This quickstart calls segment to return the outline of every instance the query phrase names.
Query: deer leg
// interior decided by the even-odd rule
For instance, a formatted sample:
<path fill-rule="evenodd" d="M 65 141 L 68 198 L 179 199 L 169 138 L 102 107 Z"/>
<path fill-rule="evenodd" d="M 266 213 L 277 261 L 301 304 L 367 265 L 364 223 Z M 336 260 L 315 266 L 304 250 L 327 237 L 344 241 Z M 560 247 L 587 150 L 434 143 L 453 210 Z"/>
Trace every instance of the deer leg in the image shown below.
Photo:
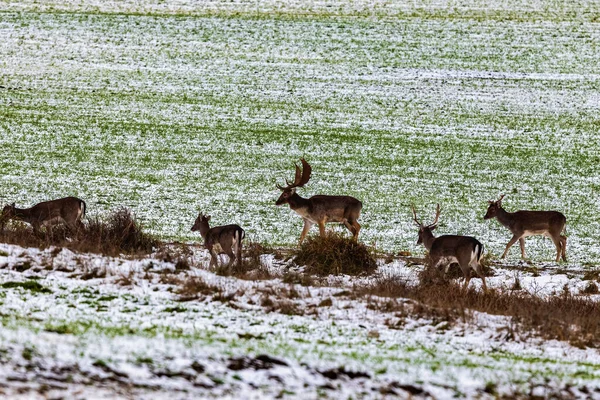
<path fill-rule="evenodd" d="M 478 262 L 476 262 L 471 264 L 471 267 L 482 280 L 483 288 L 484 292 L 487 292 L 487 287 L 483 270 L 481 266 Z"/>
<path fill-rule="evenodd" d="M 242 247 L 241 240 L 238 240 L 237 234 L 235 240 L 236 240 L 235 244 L 236 256 L 237 266 L 240 267 L 241 267 L 242 263 Z"/>
<path fill-rule="evenodd" d="M 520 237 L 516 235 L 514 235 L 511 239 L 507 245 L 503 254 L 501 257 L 503 259 L 505 258 L 511 246 L 512 247 Z"/>
<path fill-rule="evenodd" d="M 564 262 L 567 262 L 566 253 L 566 251 L 567 237 L 563 235 L 560 235 L 561 248 L 562 252 L 562 258 Z"/>
<path fill-rule="evenodd" d="M 358 235 L 359 232 L 361 227 L 359 223 L 355 220 L 350 220 L 344 219 L 344 224 L 347 228 L 352 234 L 353 235 L 352 240 L 357 241 Z"/>
<path fill-rule="evenodd" d="M 321 237 L 325 237 L 325 226 L 326 220 L 325 218 L 318 222 L 319 232 L 320 230 L 320 235 Z"/>
<path fill-rule="evenodd" d="M 562 251 L 562 237 L 559 235 L 555 236 L 550 237 L 555 245 L 557 253 L 556 258 L 556 260 L 557 264 L 560 260 L 561 255 Z"/>
<path fill-rule="evenodd" d="M 299 245 L 301 245 L 306 235 L 311 227 L 312 227 L 313 223 L 306 219 L 304 219 L 304 225 L 299 241 Z"/>
<path fill-rule="evenodd" d="M 206 247 L 209 251 L 209 253 L 211 258 L 209 266 L 209 268 L 212 268 L 214 265 L 215 269 L 218 265 L 218 256 L 214 250 L 212 245 L 207 246 Z"/>
<path fill-rule="evenodd" d="M 526 259 L 525 247 L 525 243 L 524 238 L 520 238 L 519 241 L 520 248 L 521 252 L 521 257 L 522 259 Z"/>
<path fill-rule="evenodd" d="M 470 284 L 470 280 L 471 278 L 469 273 L 467 278 L 467 276 L 465 276 L 465 283 L 462 290 L 464 291 L 462 292 L 466 292 L 468 288 L 469 282 Z"/>

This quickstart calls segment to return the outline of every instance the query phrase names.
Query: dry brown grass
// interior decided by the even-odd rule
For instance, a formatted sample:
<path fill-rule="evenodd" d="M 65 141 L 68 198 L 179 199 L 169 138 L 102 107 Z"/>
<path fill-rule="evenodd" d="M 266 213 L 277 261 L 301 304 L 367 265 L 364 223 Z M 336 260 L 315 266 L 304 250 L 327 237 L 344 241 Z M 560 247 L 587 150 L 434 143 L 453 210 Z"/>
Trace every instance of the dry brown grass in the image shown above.
<path fill-rule="evenodd" d="M 197 276 L 190 276 L 180 279 L 181 285 L 176 292 L 180 297 L 179 301 L 188 301 L 203 298 L 207 296 L 216 296 L 222 292 L 222 288 L 208 283 L 201 277 Z"/>
<path fill-rule="evenodd" d="M 558 296 L 542 297 L 523 292 L 510 290 L 490 290 L 486 293 L 473 289 L 463 291 L 459 282 L 434 282 L 429 278 L 415 285 L 411 285 L 395 277 L 379 278 L 375 283 L 355 290 L 359 295 L 413 299 L 422 305 L 421 309 L 411 308 L 412 316 L 421 315 L 431 318 L 436 315 L 443 320 L 454 321 L 458 319 L 468 322 L 472 320 L 472 311 L 478 311 L 490 314 L 509 316 L 516 325 L 510 329 L 519 329 L 522 336 L 534 334 L 543 338 L 568 341 L 578 346 L 600 347 L 600 303 L 586 297 L 572 295 L 568 290 Z M 402 311 L 403 306 L 399 306 L 397 311 Z"/>
<path fill-rule="evenodd" d="M 269 270 L 268 266 L 263 263 L 261 259 L 262 255 L 272 253 L 272 250 L 259 243 L 253 242 L 244 244 L 242 258 L 241 262 L 236 261 L 234 264 L 228 266 L 225 264 L 221 264 L 216 268 L 215 273 L 222 276 L 232 276 L 246 280 L 266 280 L 274 278 Z"/>
<path fill-rule="evenodd" d="M 377 267 L 374 251 L 370 249 L 362 243 L 355 242 L 335 232 L 328 232 L 325 237 L 317 236 L 313 236 L 304 241 L 300 248 L 295 255 L 295 262 L 299 265 L 305 265 L 307 273 L 315 274 L 320 276 L 345 274 L 350 275 L 367 275 L 373 273 Z"/>
<path fill-rule="evenodd" d="M 65 247 L 75 251 L 96 253 L 114 256 L 121 254 L 148 254 L 159 244 L 158 240 L 145 232 L 142 226 L 128 209 L 121 207 L 104 218 L 95 217 L 88 220 L 83 232 L 72 233 L 63 225 L 59 225 L 45 231 L 39 235 L 35 235 L 30 225 L 17 221 L 12 221 L 5 224 L 0 231 L 0 242 L 15 244 L 25 247 L 32 247 L 45 248 L 52 246 Z"/>

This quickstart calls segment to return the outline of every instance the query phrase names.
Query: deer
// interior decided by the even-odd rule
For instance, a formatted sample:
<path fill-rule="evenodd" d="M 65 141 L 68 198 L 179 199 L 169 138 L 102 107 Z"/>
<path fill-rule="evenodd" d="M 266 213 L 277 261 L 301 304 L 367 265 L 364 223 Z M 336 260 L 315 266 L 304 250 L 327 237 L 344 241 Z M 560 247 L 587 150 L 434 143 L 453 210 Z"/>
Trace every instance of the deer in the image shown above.
<path fill-rule="evenodd" d="M 563 261 L 567 262 L 566 252 L 567 237 L 561 234 L 564 230 L 566 225 L 566 217 L 561 213 L 557 211 L 529 211 L 521 210 L 514 212 L 507 212 L 502 206 L 502 200 L 505 196 L 503 193 L 497 201 L 488 201 L 489 205 L 483 220 L 495 218 L 504 226 L 510 230 L 513 236 L 508 243 L 501 258 L 504 259 L 507 255 L 510 248 L 518 241 L 520 245 L 522 259 L 526 259 L 525 250 L 525 237 L 537 235 L 542 235 L 551 238 L 556 248 L 556 262 L 559 263 L 561 256 Z"/>
<path fill-rule="evenodd" d="M 235 224 L 214 227 L 210 228 L 209 223 L 211 216 L 200 213 L 190 231 L 198 231 L 204 240 L 204 247 L 209 251 L 211 258 L 209 267 L 218 267 L 218 255 L 225 254 L 229 256 L 229 261 L 226 267 L 229 268 L 236 260 L 238 266 L 241 265 L 242 257 L 242 240 L 245 236 L 245 231 L 239 225 Z"/>
<path fill-rule="evenodd" d="M 299 241 L 300 246 L 310 229 L 314 224 L 318 225 L 321 237 L 325 236 L 325 223 L 342 223 L 352 234 L 352 240 L 357 241 L 358 235 L 361 227 L 358 221 L 362 207 L 362 202 L 351 196 L 327 195 L 316 195 L 309 198 L 302 197 L 296 193 L 296 188 L 304 186 L 310 180 L 312 169 L 308 162 L 303 158 L 301 158 L 302 169 L 295 163 L 295 181 L 291 183 L 286 179 L 287 186 L 275 185 L 282 193 L 275 203 L 278 206 L 288 203 L 291 209 L 301 216 L 304 222 L 304 226 Z"/>
<path fill-rule="evenodd" d="M 488 291 L 482 267 L 480 262 L 484 249 L 482 243 L 474 237 L 454 235 L 443 235 L 436 238 L 432 232 L 437 227 L 437 223 L 441 212 L 440 205 L 437 204 L 435 219 L 431 224 L 425 225 L 418 220 L 414 206 L 412 206 L 412 210 L 414 222 L 419 228 L 417 244 L 422 244 L 429 252 L 431 263 L 436 269 L 444 265 L 446 275 L 452 264 L 457 263 L 461 268 L 465 281 L 463 291 L 467 290 L 471 277 L 471 268 L 482 279 L 484 291 Z"/>
<path fill-rule="evenodd" d="M 66 197 L 64 198 L 42 202 L 35 205 L 30 208 L 17 208 L 14 203 L 4 206 L 2 213 L 2 220 L 7 220 L 16 219 L 30 224 L 33 228 L 34 234 L 38 235 L 42 226 L 49 228 L 55 225 L 62 223 L 67 226 L 70 231 L 76 234 L 79 230 L 83 230 L 84 226 L 81 220 L 85 216 L 86 208 L 86 203 L 82 200 L 76 197 Z"/>

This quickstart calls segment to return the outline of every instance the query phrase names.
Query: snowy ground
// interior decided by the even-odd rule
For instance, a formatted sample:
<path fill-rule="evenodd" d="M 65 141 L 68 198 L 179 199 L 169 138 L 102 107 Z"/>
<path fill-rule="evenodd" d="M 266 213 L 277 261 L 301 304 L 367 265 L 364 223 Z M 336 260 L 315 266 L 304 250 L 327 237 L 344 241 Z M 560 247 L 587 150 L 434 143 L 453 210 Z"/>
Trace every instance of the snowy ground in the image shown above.
<path fill-rule="evenodd" d="M 289 285 L 280 280 L 248 281 L 217 276 L 201 268 L 175 272 L 174 264 L 151 257 L 139 260 L 105 258 L 90 254 L 75 254 L 65 249 L 26 249 L 11 245 L 0 245 L 0 314 L 3 327 L 0 331 L 0 392 L 11 397 L 66 396 L 70 398 L 107 397 L 183 398 L 202 397 L 229 398 L 260 398 L 264 397 L 311 398 L 322 396 L 333 398 L 379 398 L 384 394 L 437 398 L 466 397 L 493 398 L 498 395 L 530 394 L 544 396 L 600 398 L 600 357 L 595 349 L 578 349 L 564 342 L 539 340 L 534 336 L 513 337 L 510 319 L 475 312 L 474 323 L 469 324 L 411 318 L 374 306 L 389 301 L 382 298 L 352 299 L 348 289 L 370 278 L 331 278 L 328 287 Z M 574 294 L 585 286 L 580 276 L 542 267 L 540 276 L 505 268 L 496 268 L 496 276 L 488 278 L 489 287 L 503 287 L 518 275 L 524 290 L 550 295 L 563 290 L 566 283 Z M 377 275 L 398 275 L 413 280 L 418 266 L 407 267 L 402 261 L 380 266 Z M 206 282 L 210 288 L 197 298 L 181 297 L 180 287 L 191 279 Z M 275 274 L 287 269 L 285 263 L 266 255 L 264 261 Z M 207 260 L 205 251 L 197 249 L 191 259 L 200 266 Z M 26 289 L 7 282 L 36 282 L 42 286 Z M 399 299 L 409 308 L 412 301 Z"/>
<path fill-rule="evenodd" d="M 566 213 L 569 264 L 553 264 L 553 244 L 540 238 L 527 239 L 527 251 L 534 263 L 517 263 L 519 249 L 514 247 L 506 263 L 496 265 L 489 287 L 512 288 L 517 280 L 525 291 L 546 297 L 568 291 L 578 296 L 589 283 L 581 278 L 600 264 L 599 175 L 600 139 L 598 135 L 600 32 L 597 1 L 539 1 L 499 0 L 395 2 L 374 0 L 162 1 L 74 1 L 0 0 L 0 202 L 24 205 L 73 194 L 87 200 L 90 217 L 124 206 L 131 208 L 151 232 L 166 240 L 199 240 L 189 231 L 199 208 L 219 224 L 240 223 L 250 239 L 271 246 L 290 246 L 298 240 L 302 221 L 287 208 L 275 208 L 276 184 L 293 177 L 292 163 L 305 156 L 313 166 L 313 178 L 300 194 L 349 194 L 363 201 L 361 241 L 389 253 L 423 254 L 409 211 L 414 204 L 424 222 L 433 217 L 436 202 L 442 205 L 439 233 L 476 235 L 492 255 L 499 256 L 511 235 L 495 221 L 481 221 L 488 201 L 506 192 L 506 209 L 556 209 Z M 28 398 L 196 398 L 200 397 L 379 398 L 387 394 L 435 398 L 523 396 L 600 398 L 599 352 L 515 332 L 512 320 L 476 312 L 468 324 L 411 317 L 412 300 L 397 299 L 406 312 L 384 311 L 388 299 L 351 297 L 352 287 L 369 279 L 332 278 L 325 286 L 290 285 L 279 279 L 248 281 L 216 276 L 202 268 L 180 271 L 157 255 L 141 260 L 72 253 L 64 249 L 25 249 L 0 243 L 0 396 Z M 379 266 L 378 276 L 414 280 L 419 267 L 399 261 Z M 263 259 L 279 277 L 289 266 L 270 255 Z M 181 295 L 185 282 L 206 286 L 197 298 Z M 204 250 L 194 251 L 194 266 L 206 260 Z"/>

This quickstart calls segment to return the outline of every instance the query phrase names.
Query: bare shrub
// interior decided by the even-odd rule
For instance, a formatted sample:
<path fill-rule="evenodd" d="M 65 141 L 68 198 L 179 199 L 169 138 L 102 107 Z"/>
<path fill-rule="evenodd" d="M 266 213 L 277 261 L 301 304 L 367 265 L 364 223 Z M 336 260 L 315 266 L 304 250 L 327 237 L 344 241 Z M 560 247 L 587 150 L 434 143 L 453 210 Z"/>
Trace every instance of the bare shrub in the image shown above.
<path fill-rule="evenodd" d="M 81 242 L 78 250 L 103 253 L 115 255 L 123 252 L 131 254 L 141 253 L 146 254 L 151 253 L 158 244 L 158 240 L 150 235 L 144 232 L 142 226 L 135 218 L 129 210 L 125 208 L 121 208 L 110 214 L 104 221 L 98 218 L 90 219 L 87 225 L 85 235 L 85 239 Z"/>
<path fill-rule="evenodd" d="M 582 291 L 583 294 L 597 294 L 599 293 L 599 289 L 598 286 L 595 282 L 591 281 L 590 281 Z"/>
<path fill-rule="evenodd" d="M 103 219 L 97 217 L 89 219 L 84 231 L 73 234 L 65 225 L 58 225 L 47 229 L 39 235 L 35 235 L 31 227 L 23 222 L 11 221 L 4 225 L 0 232 L 0 241 L 19 245 L 25 247 L 35 247 L 43 249 L 50 246 L 65 247 L 75 251 L 90 252 L 111 255 L 118 255 L 122 253 L 131 254 L 147 254 L 152 252 L 153 248 L 158 245 L 158 240 L 143 231 L 143 227 L 127 208 L 120 208 L 113 212 Z"/>
<path fill-rule="evenodd" d="M 452 281 L 444 283 L 433 283 L 429 280 L 421 281 L 415 285 L 407 285 L 393 277 L 378 279 L 372 283 L 361 288 L 355 288 L 354 292 L 362 295 L 386 297 L 407 298 L 417 301 L 411 311 L 412 317 L 421 316 L 438 321 L 453 321 L 458 319 L 468 321 L 471 317 L 471 311 L 475 310 L 491 314 L 508 316 L 516 324 L 512 331 L 517 327 L 526 332 L 550 339 L 564 340 L 581 346 L 600 347 L 600 303 L 589 298 L 574 295 L 564 290 L 559 296 L 543 297 L 521 291 L 505 290 L 490 290 L 483 292 L 473 289 L 463 291 L 459 285 Z"/>
<path fill-rule="evenodd" d="M 340 233 L 328 232 L 325 237 L 318 236 L 310 237 L 304 241 L 300 248 L 295 255 L 295 262 L 299 265 L 306 265 L 306 272 L 309 273 L 323 276 L 344 274 L 351 275 L 367 275 L 373 273 L 377 267 L 376 260 L 372 251 L 363 244 L 344 237 Z"/>
<path fill-rule="evenodd" d="M 181 287 L 175 292 L 180 295 L 180 301 L 186 301 L 201 298 L 206 296 L 219 294 L 222 290 L 220 287 L 207 283 L 204 279 L 198 276 L 193 276 L 183 279 L 183 283 Z"/>

